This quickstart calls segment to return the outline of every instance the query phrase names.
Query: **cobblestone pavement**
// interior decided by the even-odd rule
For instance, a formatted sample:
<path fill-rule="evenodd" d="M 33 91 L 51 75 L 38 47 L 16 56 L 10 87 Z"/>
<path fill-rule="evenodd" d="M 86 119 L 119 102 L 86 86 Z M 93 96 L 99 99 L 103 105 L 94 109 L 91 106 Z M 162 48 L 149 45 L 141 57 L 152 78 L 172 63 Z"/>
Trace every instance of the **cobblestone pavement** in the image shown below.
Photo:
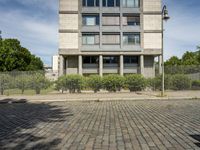
<path fill-rule="evenodd" d="M 14 149 L 18 150 L 27 149 L 45 150 L 48 149 L 79 150 L 84 149 L 88 150 L 92 149 L 127 150 L 150 150 L 163 150 L 167 149 L 171 150 L 192 149 L 200 149 L 200 101 L 185 100 L 183 101 L 123 101 L 101 102 L 65 102 L 43 103 L 10 104 L 0 104 L 0 149 Z"/>

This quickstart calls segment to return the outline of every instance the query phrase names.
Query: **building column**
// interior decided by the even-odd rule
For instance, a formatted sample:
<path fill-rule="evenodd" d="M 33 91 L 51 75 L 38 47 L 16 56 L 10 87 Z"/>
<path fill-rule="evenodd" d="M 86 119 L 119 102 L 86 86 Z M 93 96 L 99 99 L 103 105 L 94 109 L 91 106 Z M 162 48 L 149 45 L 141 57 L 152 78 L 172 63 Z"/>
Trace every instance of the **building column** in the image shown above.
<path fill-rule="evenodd" d="M 65 75 L 64 74 L 64 58 L 61 54 L 59 57 L 59 76 Z"/>
<path fill-rule="evenodd" d="M 120 75 L 123 76 L 124 74 L 124 59 L 123 55 L 120 55 Z"/>
<path fill-rule="evenodd" d="M 79 75 L 82 75 L 83 74 L 82 69 L 82 55 L 79 55 L 78 58 L 78 65 L 79 63 L 78 71 Z"/>
<path fill-rule="evenodd" d="M 162 56 L 160 56 L 162 55 L 158 56 L 158 66 L 159 74 L 162 74 Z"/>
<path fill-rule="evenodd" d="M 141 55 L 140 58 L 140 71 L 141 75 L 144 75 L 144 55 Z"/>
<path fill-rule="evenodd" d="M 101 54 L 99 57 L 99 74 L 102 78 L 103 74 L 103 56 Z"/>

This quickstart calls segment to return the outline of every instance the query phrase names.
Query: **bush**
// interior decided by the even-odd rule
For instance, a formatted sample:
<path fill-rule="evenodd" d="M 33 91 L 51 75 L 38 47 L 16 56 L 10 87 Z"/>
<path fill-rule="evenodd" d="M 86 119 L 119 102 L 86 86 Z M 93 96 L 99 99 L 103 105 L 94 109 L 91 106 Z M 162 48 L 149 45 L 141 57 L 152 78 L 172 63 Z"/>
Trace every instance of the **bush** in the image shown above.
<path fill-rule="evenodd" d="M 199 90 L 200 90 L 200 80 L 196 80 L 192 81 L 192 89 Z"/>
<path fill-rule="evenodd" d="M 55 82 L 56 86 L 55 84 L 55 89 L 59 91 L 60 89 L 62 92 L 63 93 L 66 89 L 66 76 L 62 76 L 58 78 L 59 79 Z"/>
<path fill-rule="evenodd" d="M 123 77 L 119 75 L 110 74 L 112 75 L 107 75 L 103 77 L 103 81 L 102 81 L 104 89 L 105 89 L 110 92 L 114 92 L 122 90 L 120 89 L 123 88 L 124 84 L 124 77 Z"/>
<path fill-rule="evenodd" d="M 162 88 L 162 75 L 160 75 L 154 78 L 150 79 L 147 80 L 148 87 L 149 86 L 150 87 L 154 90 L 161 90 Z M 166 90 L 171 88 L 171 75 L 165 75 L 165 88 Z"/>
<path fill-rule="evenodd" d="M 69 90 L 70 93 L 75 93 L 76 91 L 80 93 L 81 91 L 81 87 L 82 89 L 83 83 L 84 81 L 82 76 L 78 75 L 66 75 L 66 77 L 65 88 Z"/>
<path fill-rule="evenodd" d="M 146 79 L 141 75 L 137 74 L 131 74 L 133 75 L 129 75 L 125 76 L 125 84 L 130 91 L 132 92 L 137 91 L 141 91 L 145 89 L 147 85 L 146 83 Z"/>
<path fill-rule="evenodd" d="M 92 75 L 88 77 L 86 81 L 87 82 L 87 86 L 90 88 L 96 93 L 99 91 L 100 91 L 100 90 L 102 87 L 102 78 L 98 75 Z"/>
<path fill-rule="evenodd" d="M 176 74 L 178 75 L 173 75 L 171 79 L 171 81 L 172 87 L 170 87 L 174 90 L 184 90 L 192 88 L 191 87 L 191 81 L 186 75 L 180 74 Z"/>

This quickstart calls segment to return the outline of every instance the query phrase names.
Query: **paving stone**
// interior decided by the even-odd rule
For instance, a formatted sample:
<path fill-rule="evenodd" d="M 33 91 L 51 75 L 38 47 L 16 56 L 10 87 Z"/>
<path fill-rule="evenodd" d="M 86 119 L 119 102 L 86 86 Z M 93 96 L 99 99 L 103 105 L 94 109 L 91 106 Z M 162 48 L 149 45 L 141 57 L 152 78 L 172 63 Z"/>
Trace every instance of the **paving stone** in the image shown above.
<path fill-rule="evenodd" d="M 10 150 L 11 149 L 23 150 L 28 149 L 46 150 L 51 149 L 62 150 L 90 150 L 94 149 L 117 150 L 115 149 L 122 150 L 124 149 L 129 150 L 165 150 L 200 149 L 200 101 L 196 100 L 170 101 L 171 100 L 161 101 L 143 101 L 128 101 L 84 102 L 63 102 L 41 103 L 9 104 L 0 104 L 0 149 Z"/>

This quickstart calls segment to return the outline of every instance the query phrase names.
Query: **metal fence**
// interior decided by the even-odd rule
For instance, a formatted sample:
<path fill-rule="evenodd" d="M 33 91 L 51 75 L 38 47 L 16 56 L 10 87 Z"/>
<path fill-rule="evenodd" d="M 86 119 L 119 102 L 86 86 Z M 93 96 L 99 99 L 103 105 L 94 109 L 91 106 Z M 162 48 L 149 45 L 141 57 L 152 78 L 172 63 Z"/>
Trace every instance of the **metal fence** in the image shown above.
<path fill-rule="evenodd" d="M 26 94 L 48 94 L 55 91 L 55 82 L 58 77 L 58 73 L 56 71 L 56 76 L 54 73 L 46 71 L 29 71 L 25 72 L 17 71 L 13 71 L 11 72 L 0 72 L 0 95 L 5 95 Z M 200 66 L 165 66 L 165 86 L 166 90 L 200 90 Z M 150 78 L 146 79 L 147 82 L 146 89 L 151 90 L 160 90 L 161 88 L 162 79 L 160 74 L 158 73 L 158 69 L 156 66 L 156 74 L 155 78 Z M 53 73 L 53 77 L 52 79 L 52 75 Z"/>

